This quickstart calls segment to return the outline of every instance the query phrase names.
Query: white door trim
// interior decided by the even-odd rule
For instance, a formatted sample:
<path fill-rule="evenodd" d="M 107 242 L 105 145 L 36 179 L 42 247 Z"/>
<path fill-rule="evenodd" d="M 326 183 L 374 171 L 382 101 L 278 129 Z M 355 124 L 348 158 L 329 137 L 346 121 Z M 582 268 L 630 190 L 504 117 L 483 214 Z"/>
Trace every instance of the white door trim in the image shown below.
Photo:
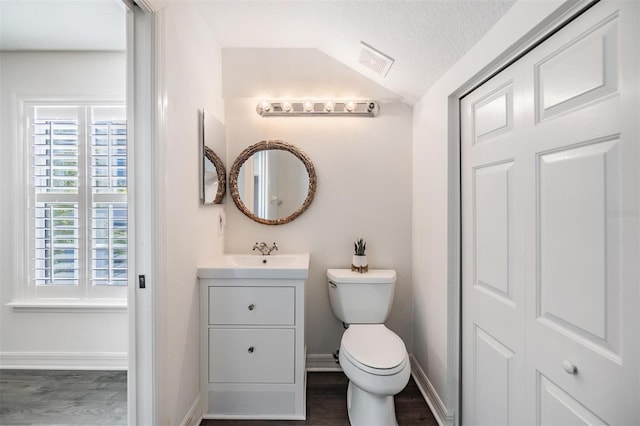
<path fill-rule="evenodd" d="M 152 44 L 154 77 L 153 84 L 154 91 L 153 96 L 152 113 L 154 118 L 153 127 L 153 157 L 149 159 L 148 163 L 153 169 L 150 174 L 153 180 L 153 224 L 154 272 L 155 276 L 153 292 L 154 311 L 154 368 L 156 373 L 154 377 L 154 396 L 155 420 L 154 425 L 161 422 L 160 416 L 164 415 L 160 407 L 166 406 L 165 380 L 167 379 L 164 352 L 166 345 L 164 321 L 158 320 L 162 314 L 165 301 L 163 294 L 164 280 L 166 273 L 166 227 L 166 219 L 165 214 L 166 198 L 162 189 L 166 180 L 166 122 L 167 96 L 165 73 L 166 68 L 165 57 L 166 44 L 165 37 L 165 6 L 154 9 L 153 17 L 154 39 Z"/>
<path fill-rule="evenodd" d="M 474 77 L 462 84 L 448 96 L 449 117 L 448 156 L 449 160 L 448 191 L 448 217 L 452 219 L 448 223 L 448 239 L 451 243 L 448 250 L 448 274 L 451 283 L 448 287 L 449 313 L 447 324 L 449 362 L 452 367 L 448 376 L 447 389 L 454 389 L 450 403 L 455 409 L 454 425 L 460 425 L 462 375 L 461 371 L 462 363 L 461 340 L 462 334 L 462 299 L 461 252 L 462 246 L 461 223 L 461 133 L 460 128 L 461 124 L 460 103 L 462 97 L 517 60 L 597 2 L 599 0 L 567 0 L 544 20 L 537 25 L 524 37 L 517 41 L 476 73 Z"/>
<path fill-rule="evenodd" d="M 151 11 L 132 4 L 127 0 L 123 0 L 129 9 L 127 28 L 134 37 L 128 37 L 127 56 L 127 105 L 133 145 L 131 165 L 132 171 L 130 178 L 134 183 L 130 196 L 134 209 L 132 213 L 134 240 L 133 248 L 134 268 L 130 269 L 130 282 L 128 299 L 129 321 L 128 425 L 157 425 L 156 340 L 156 329 L 155 325 L 157 268 L 156 239 L 157 221 L 155 215 L 157 208 L 156 161 L 155 141 L 157 92 L 156 80 L 155 43 L 156 35 L 155 14 Z M 145 276 L 145 289 L 140 288 L 138 278 L 141 274 Z"/>

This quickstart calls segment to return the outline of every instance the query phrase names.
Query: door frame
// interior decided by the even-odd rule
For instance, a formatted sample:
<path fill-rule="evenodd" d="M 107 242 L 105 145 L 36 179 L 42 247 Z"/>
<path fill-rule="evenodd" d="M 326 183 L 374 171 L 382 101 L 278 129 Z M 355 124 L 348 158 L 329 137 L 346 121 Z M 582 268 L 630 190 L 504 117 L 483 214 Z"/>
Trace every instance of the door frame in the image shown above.
<path fill-rule="evenodd" d="M 132 267 L 129 272 L 128 311 L 128 340 L 127 413 L 129 425 L 153 425 L 157 423 L 156 336 L 155 318 L 156 308 L 155 285 L 158 267 L 155 239 L 157 222 L 155 215 L 157 199 L 155 142 L 157 86 L 156 82 L 155 41 L 156 34 L 155 11 L 147 0 L 120 0 L 126 10 L 127 46 L 127 118 L 129 125 L 129 132 L 134 142 L 130 155 L 130 179 L 133 183 L 133 190 L 129 192 L 130 218 L 134 226 L 130 230 L 130 238 L 133 243 Z M 138 278 L 141 274 L 147 278 L 145 288 L 140 288 Z"/>
<path fill-rule="evenodd" d="M 453 390 L 451 403 L 455 411 L 453 425 L 460 425 L 462 376 L 462 211 L 461 128 L 461 99 L 506 68 L 518 60 L 601 0 L 566 0 L 556 10 L 536 25 L 522 38 L 511 45 L 468 80 L 462 84 L 448 96 L 448 189 L 448 203 L 447 208 L 450 219 L 447 232 L 450 243 L 447 254 L 448 262 L 447 269 L 451 284 L 448 289 L 448 295 L 450 311 L 448 321 L 448 346 L 449 360 L 452 366 L 448 381 L 448 387 Z"/>

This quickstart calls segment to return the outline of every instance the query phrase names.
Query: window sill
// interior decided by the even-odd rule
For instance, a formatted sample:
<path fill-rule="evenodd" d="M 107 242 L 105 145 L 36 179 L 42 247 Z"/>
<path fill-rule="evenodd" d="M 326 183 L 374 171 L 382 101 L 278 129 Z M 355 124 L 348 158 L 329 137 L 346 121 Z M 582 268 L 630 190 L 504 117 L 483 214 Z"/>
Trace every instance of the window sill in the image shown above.
<path fill-rule="evenodd" d="M 6 306 L 13 308 L 14 311 L 21 312 L 47 312 L 70 313 L 98 313 L 127 312 L 127 300 L 117 300 L 106 302 L 71 301 L 67 300 L 53 301 L 49 300 L 47 301 L 15 301 L 7 303 Z"/>

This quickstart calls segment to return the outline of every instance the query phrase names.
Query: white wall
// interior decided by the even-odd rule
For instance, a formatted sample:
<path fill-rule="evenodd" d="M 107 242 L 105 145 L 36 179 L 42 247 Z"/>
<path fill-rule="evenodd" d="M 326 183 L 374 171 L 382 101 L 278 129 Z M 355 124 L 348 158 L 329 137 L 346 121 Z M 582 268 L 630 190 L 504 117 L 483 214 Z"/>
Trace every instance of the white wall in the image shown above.
<path fill-rule="evenodd" d="M 189 5 L 168 2 L 166 7 L 159 12 L 157 17 L 160 28 L 160 59 L 159 69 L 164 83 L 164 128 L 159 130 L 157 141 L 160 151 L 158 193 L 158 245 L 160 266 L 156 308 L 157 344 L 155 352 L 157 357 L 158 425 L 179 425 L 190 415 L 199 415 L 197 403 L 200 394 L 199 347 L 199 301 L 197 266 L 223 252 L 223 239 L 217 232 L 218 215 L 225 207 L 218 205 L 201 205 L 199 197 L 199 130 L 198 111 L 203 108 L 223 122 L 224 118 L 221 94 L 221 68 L 220 49 L 210 36 L 205 24 Z"/>
<path fill-rule="evenodd" d="M 81 313 L 56 312 L 42 313 L 17 312 L 5 305 L 15 297 L 13 277 L 19 276 L 16 255 L 23 248 L 14 246 L 11 232 L 14 226 L 12 218 L 20 210 L 15 201 L 22 198 L 24 194 L 16 193 L 12 180 L 15 154 L 12 149 L 15 127 L 13 112 L 17 96 L 61 96 L 70 97 L 105 96 L 125 99 L 125 63 L 126 57 L 124 52 L 1 52 L 0 57 L 0 110 L 1 114 L 0 153 L 0 185 L 1 201 L 0 243 L 2 255 L 0 261 L 0 365 L 25 365 L 40 366 L 55 365 L 90 366 L 126 365 L 127 339 L 127 311 L 104 313 L 99 312 Z"/>
<path fill-rule="evenodd" d="M 410 317 L 406 312 L 411 305 L 410 234 L 411 190 L 411 108 L 399 101 L 382 104 L 382 113 L 377 119 L 319 118 L 295 120 L 260 118 L 255 111 L 257 99 L 240 97 L 226 98 L 223 106 L 220 90 L 230 90 L 237 94 L 237 87 L 220 87 L 220 49 L 209 35 L 206 25 L 190 5 L 168 2 L 158 15 L 161 32 L 160 65 L 166 96 L 165 128 L 160 131 L 159 225 L 160 276 L 158 284 L 157 322 L 158 424 L 180 424 L 189 414 L 199 396 L 198 332 L 199 328 L 197 265 L 223 252 L 250 253 L 255 241 L 277 241 L 283 253 L 310 252 L 312 257 L 308 293 L 308 353 L 330 354 L 338 347 L 343 328 L 330 311 L 325 274 L 326 268 L 349 267 L 354 239 L 361 235 L 368 240 L 369 263 L 372 267 L 397 269 L 399 278 L 394 311 L 388 325 L 401 335 L 410 347 Z M 198 197 L 197 154 L 197 110 L 204 107 L 227 125 L 227 171 L 241 150 L 262 139 L 279 138 L 294 144 L 306 151 L 314 162 L 318 175 L 318 193 L 309 210 L 291 224 L 274 227 L 254 223 L 239 212 L 227 196 L 225 206 L 200 206 Z M 224 239 L 217 235 L 218 212 L 226 209 L 227 223 Z M 389 93 L 379 87 L 377 93 Z"/>
<path fill-rule="evenodd" d="M 568 2 L 558 0 L 542 2 L 518 1 L 486 36 L 435 84 L 414 107 L 413 172 L 413 258 L 412 267 L 414 280 L 413 327 L 414 342 L 413 353 L 418 363 L 449 415 L 456 409 L 458 372 L 456 346 L 458 319 L 458 286 L 456 264 L 459 248 L 456 231 L 457 210 L 456 169 L 458 143 L 455 100 L 457 91 L 493 67 L 524 41 L 530 39 L 565 9 Z"/>
<path fill-rule="evenodd" d="M 394 307 L 387 325 L 401 336 L 409 349 L 411 345 L 411 228 L 411 107 L 399 102 L 382 103 L 380 115 L 376 118 L 316 117 L 261 117 L 254 110 L 260 98 L 225 98 L 228 145 L 227 164 L 229 168 L 239 153 L 248 146 L 265 139 L 281 139 L 298 147 L 310 157 L 317 171 L 318 183 L 316 196 L 308 210 L 288 225 L 271 226 L 256 223 L 237 210 L 228 196 L 226 252 L 250 254 L 255 241 L 277 242 L 280 253 L 310 252 L 311 256 L 309 277 L 307 283 L 307 345 L 309 354 L 330 354 L 338 348 L 343 329 L 331 310 L 328 298 L 326 268 L 350 268 L 354 240 L 362 236 L 367 242 L 367 251 L 370 268 L 392 268 L 398 271 L 398 280 Z M 310 77 L 307 83 L 310 92 L 316 90 L 319 82 Z M 267 85 L 262 89 L 266 92 L 273 91 L 273 87 Z"/>

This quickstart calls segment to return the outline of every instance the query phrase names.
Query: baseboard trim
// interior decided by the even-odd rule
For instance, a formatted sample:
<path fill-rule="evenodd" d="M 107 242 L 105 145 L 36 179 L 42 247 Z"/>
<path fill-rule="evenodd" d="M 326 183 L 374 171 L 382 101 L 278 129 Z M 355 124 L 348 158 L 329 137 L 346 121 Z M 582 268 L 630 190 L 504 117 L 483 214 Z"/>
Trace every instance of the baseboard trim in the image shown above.
<path fill-rule="evenodd" d="M 455 422 L 455 413 L 447 408 L 424 372 L 412 354 L 410 354 L 411 372 L 414 379 L 420 391 L 440 426 L 453 426 Z"/>
<path fill-rule="evenodd" d="M 306 371 L 311 372 L 339 372 L 343 370 L 338 363 L 337 364 L 332 354 L 307 354 L 306 361 Z"/>
<path fill-rule="evenodd" d="M 200 395 L 198 395 L 189 410 L 180 424 L 180 426 L 196 426 L 200 424 L 203 418 L 203 415 L 201 406 Z"/>
<path fill-rule="evenodd" d="M 24 369 L 79 370 L 127 370 L 128 364 L 128 358 L 127 353 L 113 352 L 101 352 L 97 353 L 91 352 L 84 353 L 80 352 L 0 352 L 0 369 Z"/>

